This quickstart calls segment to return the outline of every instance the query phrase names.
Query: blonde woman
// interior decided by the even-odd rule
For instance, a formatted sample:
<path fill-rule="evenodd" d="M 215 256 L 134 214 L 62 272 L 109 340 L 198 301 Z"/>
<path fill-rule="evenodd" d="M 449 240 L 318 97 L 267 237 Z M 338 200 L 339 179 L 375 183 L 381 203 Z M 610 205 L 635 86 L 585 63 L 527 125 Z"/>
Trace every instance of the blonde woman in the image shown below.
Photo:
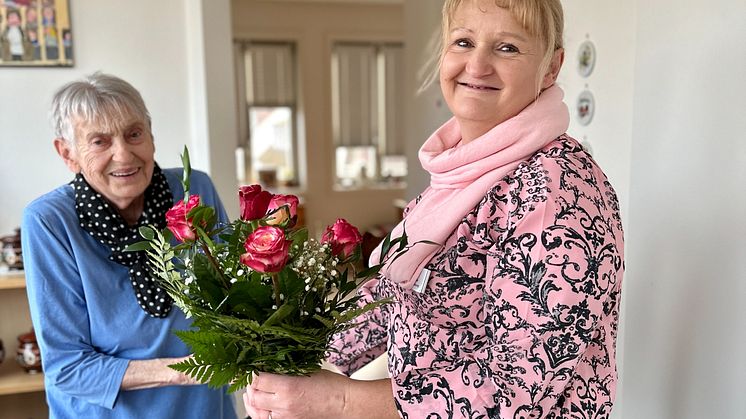
<path fill-rule="evenodd" d="M 623 236 L 616 194 L 596 162 L 566 132 L 570 120 L 561 89 L 554 84 L 563 62 L 563 12 L 559 0 L 446 0 L 443 10 L 443 44 L 439 60 L 439 86 L 454 117 L 430 136 L 419 151 L 420 163 L 431 175 L 430 186 L 406 208 L 404 221 L 410 242 L 432 241 L 441 245 L 417 244 L 394 262 L 386 264 L 377 279 L 365 285 L 363 302 L 389 297 L 395 301 L 365 316 L 361 325 L 335 338 L 329 359 L 347 375 L 386 351 L 390 378 L 376 381 L 358 381 L 328 371 L 301 378 L 260 373 L 243 398 L 252 418 L 498 418 L 607 418 L 613 406 L 617 378 L 615 348 L 623 267 Z M 403 224 L 394 229 L 394 236 L 401 232 Z"/>

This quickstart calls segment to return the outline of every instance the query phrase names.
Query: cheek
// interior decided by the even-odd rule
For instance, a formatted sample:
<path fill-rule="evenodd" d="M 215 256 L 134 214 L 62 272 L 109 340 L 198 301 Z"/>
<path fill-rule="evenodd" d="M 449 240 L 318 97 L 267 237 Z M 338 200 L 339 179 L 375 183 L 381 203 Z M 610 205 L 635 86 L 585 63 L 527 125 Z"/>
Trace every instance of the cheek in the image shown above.
<path fill-rule="evenodd" d="M 101 157 L 96 155 L 92 153 L 86 153 L 82 155 L 80 161 L 82 165 L 81 169 L 89 175 L 97 176 L 102 175 L 106 168 L 106 163 Z"/>
<path fill-rule="evenodd" d="M 148 168 L 152 168 L 154 164 L 154 154 L 155 148 L 151 140 L 150 142 L 142 144 L 137 150 L 136 155 Z"/>
<path fill-rule="evenodd" d="M 440 79 L 441 83 L 448 82 L 454 79 L 461 71 L 463 67 L 461 63 L 457 58 L 450 55 L 446 55 L 443 60 L 440 67 Z"/>

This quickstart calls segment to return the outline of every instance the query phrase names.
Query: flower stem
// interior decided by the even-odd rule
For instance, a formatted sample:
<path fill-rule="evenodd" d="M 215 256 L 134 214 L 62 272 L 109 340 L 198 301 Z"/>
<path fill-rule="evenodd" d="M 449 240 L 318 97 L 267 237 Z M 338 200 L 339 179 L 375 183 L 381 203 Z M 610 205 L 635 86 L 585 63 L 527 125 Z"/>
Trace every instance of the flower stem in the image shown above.
<path fill-rule="evenodd" d="M 205 255 L 218 273 L 223 285 L 226 289 L 230 288 L 229 282 L 223 273 L 220 266 L 210 251 L 209 247 L 200 239 L 200 245 Z"/>
<path fill-rule="evenodd" d="M 277 307 L 279 308 L 281 304 L 280 295 L 280 291 L 278 274 L 276 273 L 271 274 L 271 275 L 275 300 Z"/>

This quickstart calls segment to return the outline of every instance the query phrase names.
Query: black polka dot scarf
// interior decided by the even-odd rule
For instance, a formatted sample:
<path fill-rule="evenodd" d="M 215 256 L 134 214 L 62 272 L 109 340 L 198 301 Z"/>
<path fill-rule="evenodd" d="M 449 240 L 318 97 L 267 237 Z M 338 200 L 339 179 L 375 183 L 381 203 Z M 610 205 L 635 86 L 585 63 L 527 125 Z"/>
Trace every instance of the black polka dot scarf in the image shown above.
<path fill-rule="evenodd" d="M 159 318 L 167 317 L 171 309 L 172 301 L 169 295 L 158 285 L 147 264 L 147 257 L 144 251 L 134 252 L 124 252 L 125 248 L 131 244 L 143 240 L 138 231 L 139 226 L 153 225 L 160 229 L 166 228 L 165 213 L 173 206 L 173 197 L 164 174 L 156 164 L 150 184 L 146 190 L 143 211 L 136 225 L 129 227 L 116 208 L 90 186 L 80 172 L 71 183 L 75 193 L 76 209 L 81 227 L 95 239 L 111 249 L 110 260 L 128 267 L 132 286 L 138 302 L 142 309 L 152 317 Z"/>

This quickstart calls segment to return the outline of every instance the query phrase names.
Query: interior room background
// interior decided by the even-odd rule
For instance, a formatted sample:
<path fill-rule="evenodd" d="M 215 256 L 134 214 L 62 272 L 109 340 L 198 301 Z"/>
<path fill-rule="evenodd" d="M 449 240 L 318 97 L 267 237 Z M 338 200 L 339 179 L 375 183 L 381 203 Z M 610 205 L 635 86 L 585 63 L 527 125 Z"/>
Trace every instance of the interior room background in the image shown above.
<path fill-rule="evenodd" d="M 743 395 L 746 391 L 746 238 L 746 117 L 746 49 L 746 4 L 741 0 L 688 1 L 676 0 L 563 0 L 566 13 L 566 62 L 559 81 L 571 110 L 581 91 L 592 90 L 597 105 L 592 123 L 582 127 L 574 116 L 569 133 L 588 144 L 620 195 L 626 234 L 627 271 L 624 281 L 622 327 L 619 333 L 619 369 L 621 380 L 614 418 L 746 418 Z M 1 68 L 0 77 L 0 235 L 11 234 L 20 223 L 22 208 L 32 199 L 72 178 L 52 148 L 53 131 L 48 121 L 49 102 L 54 90 L 64 83 L 98 70 L 122 76 L 141 91 L 152 115 L 157 160 L 163 167 L 178 166 L 181 147 L 189 145 L 194 167 L 210 172 L 232 217 L 237 214 L 236 148 L 242 133 L 235 103 L 243 97 L 235 83 L 234 40 L 293 41 L 296 49 L 300 187 L 311 232 L 341 216 L 364 229 L 394 221 L 394 199 L 410 199 L 428 183 L 416 160 L 417 149 L 429 134 L 449 116 L 436 86 L 416 97 L 417 74 L 439 20 L 440 0 L 156 0 L 69 0 L 77 55 L 72 68 Z M 402 42 L 406 98 L 400 108 L 408 170 L 405 187 L 335 189 L 331 62 L 334 41 Z M 22 298 L 0 298 L 0 335 L 10 353 L 16 336 L 31 325 Z M 597 59 L 593 73 L 585 79 L 576 71 L 577 49 L 586 38 L 595 44 Z M 42 402 L 41 394 L 0 397 L 0 414 Z"/>

